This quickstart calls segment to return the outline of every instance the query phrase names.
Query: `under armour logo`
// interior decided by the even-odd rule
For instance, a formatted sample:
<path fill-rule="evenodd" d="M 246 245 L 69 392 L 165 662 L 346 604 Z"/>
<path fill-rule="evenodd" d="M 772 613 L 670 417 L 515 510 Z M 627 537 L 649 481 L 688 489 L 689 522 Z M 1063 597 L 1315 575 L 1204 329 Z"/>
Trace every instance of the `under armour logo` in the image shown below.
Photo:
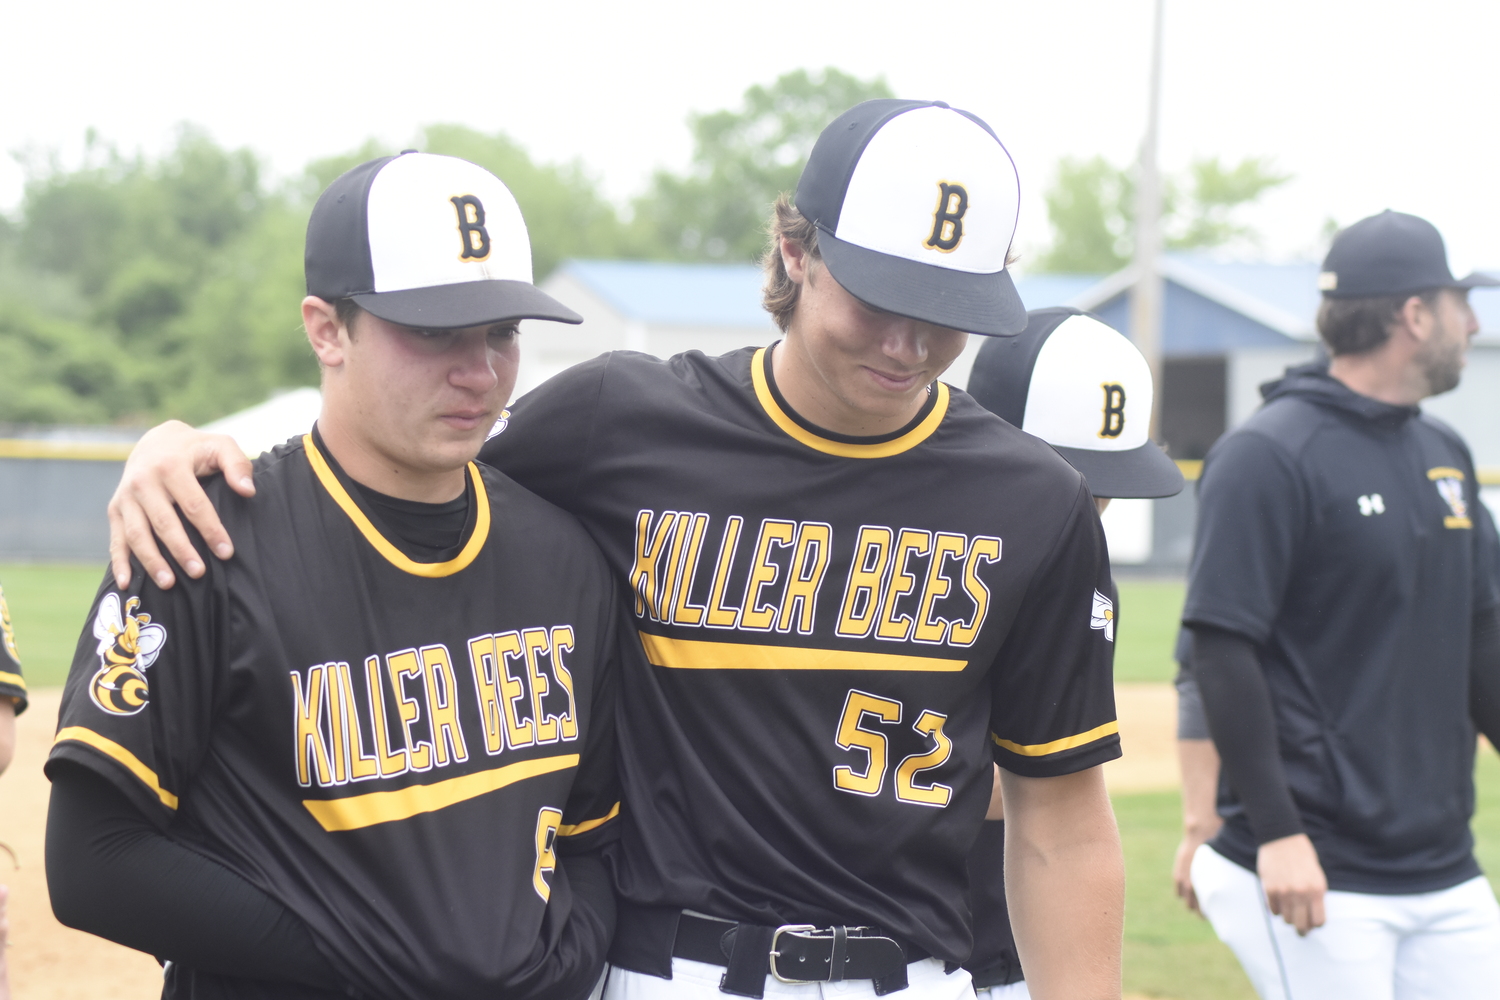
<path fill-rule="evenodd" d="M 1382 496 L 1377 493 L 1366 495 L 1362 495 L 1357 498 L 1357 502 L 1362 515 L 1367 517 L 1385 512 L 1385 507 Z"/>
<path fill-rule="evenodd" d="M 947 253 L 956 249 L 963 237 L 962 219 L 968 208 L 968 197 L 966 189 L 962 184 L 939 182 L 940 195 L 934 215 L 931 235 L 924 242 L 923 246 Z"/>
<path fill-rule="evenodd" d="M 463 246 L 459 259 L 482 261 L 490 255 L 490 237 L 485 227 L 485 211 L 479 199 L 472 195 L 461 195 L 450 198 L 457 211 L 458 217 L 458 226 Z"/>

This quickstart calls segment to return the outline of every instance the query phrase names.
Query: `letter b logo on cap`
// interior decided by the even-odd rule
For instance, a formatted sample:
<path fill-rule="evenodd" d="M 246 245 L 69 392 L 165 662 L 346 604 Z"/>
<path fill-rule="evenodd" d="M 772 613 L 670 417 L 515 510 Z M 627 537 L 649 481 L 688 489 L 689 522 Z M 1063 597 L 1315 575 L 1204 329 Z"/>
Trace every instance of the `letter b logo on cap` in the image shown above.
<path fill-rule="evenodd" d="M 1098 433 L 1100 438 L 1117 438 L 1123 433 L 1125 425 L 1125 388 L 1117 383 L 1103 383 L 1102 387 L 1104 396 L 1103 415 L 1103 425 Z"/>
<path fill-rule="evenodd" d="M 968 192 L 962 184 L 939 182 L 940 195 L 933 217 L 933 226 L 931 234 L 923 245 L 947 253 L 956 249 L 963 238 L 963 217 L 968 209 Z"/>
<path fill-rule="evenodd" d="M 463 246 L 459 259 L 481 261 L 487 259 L 490 253 L 491 240 L 485 226 L 485 211 L 479 199 L 473 195 L 461 195 L 450 198 L 455 207 L 458 217 L 458 226 Z"/>

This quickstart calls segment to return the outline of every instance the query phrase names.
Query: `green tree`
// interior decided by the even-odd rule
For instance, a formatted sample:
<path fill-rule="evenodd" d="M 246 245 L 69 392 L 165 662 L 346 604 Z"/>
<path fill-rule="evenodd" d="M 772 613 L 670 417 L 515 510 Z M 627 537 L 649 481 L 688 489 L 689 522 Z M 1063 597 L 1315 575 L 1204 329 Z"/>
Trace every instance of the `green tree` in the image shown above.
<path fill-rule="evenodd" d="M 1056 178 L 1045 196 L 1053 237 L 1051 245 L 1037 257 L 1034 267 L 1047 272 L 1108 273 L 1125 266 L 1132 258 L 1135 199 L 1133 171 L 1119 168 L 1098 156 L 1087 159 L 1065 158 L 1058 163 Z M 1255 230 L 1234 220 L 1238 210 L 1257 201 L 1265 192 L 1290 180 L 1290 175 L 1277 172 L 1268 157 L 1249 157 L 1230 167 L 1215 158 L 1194 160 L 1182 176 L 1164 178 L 1162 222 L 1165 246 L 1172 250 L 1204 249 L 1257 240 Z"/>
<path fill-rule="evenodd" d="M 690 115 L 688 123 L 696 144 L 691 168 L 683 175 L 658 170 L 647 193 L 634 202 L 637 248 L 645 255 L 691 260 L 755 260 L 765 247 L 764 228 L 770 207 L 779 194 L 792 191 L 817 137 L 830 120 L 861 101 L 893 95 L 882 77 L 864 81 L 830 66 L 817 75 L 802 69 L 787 73 L 768 86 L 756 85 L 746 91 L 740 108 Z"/>

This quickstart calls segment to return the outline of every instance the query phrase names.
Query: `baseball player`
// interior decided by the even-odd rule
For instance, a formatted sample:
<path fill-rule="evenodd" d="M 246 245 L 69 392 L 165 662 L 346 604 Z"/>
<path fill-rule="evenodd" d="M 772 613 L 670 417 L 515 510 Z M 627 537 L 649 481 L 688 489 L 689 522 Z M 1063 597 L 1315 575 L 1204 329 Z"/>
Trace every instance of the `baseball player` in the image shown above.
<path fill-rule="evenodd" d="M 572 518 L 473 460 L 514 385 L 518 319 L 579 320 L 531 284 L 529 239 L 513 196 L 495 176 L 464 160 L 409 152 L 368 162 L 339 177 L 317 201 L 308 228 L 303 324 L 323 370 L 323 410 L 314 429 L 255 461 L 256 496 L 240 498 L 219 479 L 205 483 L 208 500 L 239 543 L 235 558 L 165 591 L 136 569 L 126 587 L 105 581 L 77 649 L 47 770 L 54 783 L 46 857 L 53 906 L 64 922 L 169 959 L 164 997 L 584 997 L 599 979 L 613 924 L 613 892 L 596 849 L 617 833 L 612 694 L 617 659 L 640 647 L 620 625 L 623 605 L 598 549 Z"/>
<path fill-rule="evenodd" d="M 0 588 L 0 773 L 5 770 L 13 755 L 15 743 L 15 717 L 25 710 L 27 703 L 27 690 L 22 670 L 13 627 L 3 588 Z"/>
<path fill-rule="evenodd" d="M 1211 449 L 1200 484 L 1199 519 L 1183 622 L 1192 632 L 1192 662 L 1227 785 L 1221 831 L 1195 853 L 1191 874 L 1198 903 L 1264 998 L 1491 997 L 1500 978 L 1500 907 L 1473 857 L 1471 829 L 1475 730 L 1500 738 L 1500 620 L 1497 615 L 1495 531 L 1480 502 L 1471 454 L 1454 431 L 1419 410 L 1420 400 L 1456 387 L 1476 324 L 1467 289 L 1500 282 L 1482 275 L 1453 279 L 1438 230 L 1421 218 L 1388 211 L 1350 226 L 1336 237 L 1323 264 L 1318 329 L 1332 360 L 1291 370 L 1267 390 L 1265 406 Z"/>
<path fill-rule="evenodd" d="M 7 768 L 13 756 L 15 744 L 15 717 L 26 708 L 26 686 L 22 672 L 12 624 L 3 589 L 0 587 L 0 774 Z M 0 884 L 0 1000 L 9 1000 L 9 991 L 6 953 L 8 933 L 6 914 L 9 888 Z"/>
<path fill-rule="evenodd" d="M 968 383 L 969 395 L 993 413 L 1050 444 L 1084 475 L 1101 515 L 1113 498 L 1150 498 L 1176 495 L 1185 484 L 1179 469 L 1148 436 L 1154 389 L 1149 368 L 1143 356 L 1126 337 L 1092 316 L 1070 307 L 1031 310 L 1026 330 L 1016 338 L 987 340 L 978 352 Z M 1006 902 L 1002 847 L 1005 833 L 1003 796 L 997 792 L 968 863 L 976 945 L 967 965 L 981 1000 L 1025 1000 L 1030 996 L 1018 955 Z M 1118 628 L 1119 596 L 1113 587 L 1096 602 L 1095 614 L 1111 630 Z"/>
<path fill-rule="evenodd" d="M 765 302 L 786 338 L 769 348 L 659 359 L 621 351 L 570 369 L 520 400 L 480 456 L 580 518 L 625 586 L 649 665 L 621 682 L 621 769 L 626 805 L 615 873 L 622 909 L 605 996 L 612 999 L 787 995 L 833 980 L 853 998 L 907 990 L 913 999 L 969 996 L 966 856 L 984 818 L 998 761 L 1011 822 L 1010 876 L 1020 949 L 1041 996 L 1118 996 L 1123 873 L 1117 835 L 1098 765 L 1119 753 L 1110 672 L 1111 641 L 1092 610 L 1110 582 L 1102 530 L 1083 479 L 1049 448 L 937 381 L 972 333 L 1019 334 L 1027 318 L 1005 266 L 1015 227 L 1019 185 L 1008 153 L 985 123 L 939 102 L 884 100 L 857 105 L 821 134 L 794 195 L 775 209 Z M 168 495 L 193 503 L 192 459 L 245 476 L 236 449 L 178 426 L 159 429 L 141 446 L 111 509 L 119 550 L 128 542 L 162 573 L 146 511 L 152 510 L 170 549 L 181 544 Z M 227 534 L 202 515 L 214 545 L 229 545 Z"/>

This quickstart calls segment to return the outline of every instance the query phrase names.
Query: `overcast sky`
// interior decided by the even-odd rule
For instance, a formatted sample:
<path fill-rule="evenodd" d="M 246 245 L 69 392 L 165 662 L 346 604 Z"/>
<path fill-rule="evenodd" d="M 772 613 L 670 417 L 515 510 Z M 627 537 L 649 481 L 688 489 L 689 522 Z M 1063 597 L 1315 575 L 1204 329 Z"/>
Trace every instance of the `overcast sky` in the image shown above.
<path fill-rule="evenodd" d="M 640 190 L 654 167 L 682 168 L 691 154 L 685 115 L 737 104 L 744 88 L 795 68 L 833 65 L 860 76 L 884 75 L 899 96 L 943 99 L 986 117 L 1011 150 L 1021 170 L 1024 199 L 1019 244 L 1035 249 L 1048 239 L 1041 196 L 1059 156 L 1102 154 L 1120 165 L 1133 159 L 1145 120 L 1151 0 L 949 0 L 941 4 L 873 0 L 588 2 L 269 0 L 246 4 L 136 0 L 131 4 L 0 0 L 0 151 L 53 150 L 75 163 L 89 126 L 127 150 L 162 151 L 180 121 L 200 123 L 222 143 L 258 150 L 277 173 L 292 174 L 311 158 L 349 150 L 371 135 L 400 144 L 425 123 L 451 122 L 510 133 L 541 160 L 582 160 L 620 202 Z M 1313 254 L 1325 219 L 1347 223 L 1388 206 L 1425 215 L 1445 232 L 1455 271 L 1500 266 L 1500 200 L 1495 193 L 1500 5 L 1492 0 L 1259 0 L 1255 4 L 1167 0 L 1162 156 L 1165 168 L 1180 169 L 1196 156 L 1268 155 L 1296 178 L 1245 218 L 1265 233 L 1265 253 L 1280 258 Z M 0 211 L 16 207 L 25 175 L 14 159 L 0 155 Z"/>

